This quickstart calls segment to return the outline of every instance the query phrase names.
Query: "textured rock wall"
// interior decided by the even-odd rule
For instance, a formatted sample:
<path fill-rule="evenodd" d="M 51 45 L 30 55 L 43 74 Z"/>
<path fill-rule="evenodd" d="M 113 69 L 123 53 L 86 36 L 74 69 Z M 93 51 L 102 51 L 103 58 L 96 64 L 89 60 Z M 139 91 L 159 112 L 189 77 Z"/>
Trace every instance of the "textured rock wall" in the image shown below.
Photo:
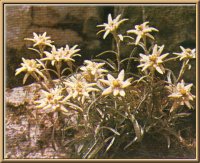
<path fill-rule="evenodd" d="M 7 77 L 6 81 L 7 87 L 13 87 L 21 85 L 23 75 L 16 77 L 14 76 L 15 70 L 20 65 L 22 57 L 29 58 L 36 57 L 36 54 L 26 49 L 31 45 L 24 40 L 24 38 L 31 38 L 33 32 L 40 33 L 46 32 L 55 41 L 55 45 L 59 47 L 67 44 L 71 45 L 78 44 L 81 49 L 81 53 L 84 58 L 88 59 L 92 56 L 106 49 L 111 48 L 110 37 L 102 42 L 102 36 L 96 36 L 97 29 L 96 25 L 107 21 L 107 14 L 110 13 L 117 13 L 115 14 L 123 13 L 123 17 L 129 18 L 129 23 L 123 26 L 127 29 L 133 28 L 135 24 L 148 20 L 152 26 L 158 28 L 160 32 L 156 36 L 158 39 L 158 44 L 165 44 L 167 51 L 178 51 L 180 45 L 187 46 L 193 48 L 195 47 L 196 35 L 195 30 L 196 24 L 195 6 L 162 7 L 142 6 L 116 7 L 110 6 L 43 6 L 39 6 L 22 5 L 18 6 L 5 6 L 6 28 L 6 65 Z M 33 81 L 27 81 L 30 83 Z M 80 60 L 79 63 L 83 60 Z"/>

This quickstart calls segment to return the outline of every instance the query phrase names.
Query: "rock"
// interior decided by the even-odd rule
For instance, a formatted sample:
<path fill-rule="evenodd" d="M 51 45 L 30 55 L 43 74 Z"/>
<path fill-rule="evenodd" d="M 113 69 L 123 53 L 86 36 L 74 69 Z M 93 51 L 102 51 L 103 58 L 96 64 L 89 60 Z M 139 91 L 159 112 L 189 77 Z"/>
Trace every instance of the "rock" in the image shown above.
<path fill-rule="evenodd" d="M 158 29 L 159 31 L 158 33 L 156 32 L 153 33 L 156 39 L 156 42 L 160 45 L 165 44 L 165 49 L 170 52 L 177 50 L 179 50 L 179 45 L 183 45 L 195 48 L 196 36 L 196 15 L 195 10 L 196 12 L 196 7 L 194 6 L 144 6 L 142 7 L 128 7 L 124 12 L 124 17 L 129 19 L 130 25 L 127 21 L 126 26 L 130 29 L 134 28 L 135 25 L 140 24 L 146 21 L 149 21 L 149 25 Z"/>
<path fill-rule="evenodd" d="M 36 94 L 39 90 L 41 86 L 38 84 L 33 83 L 33 84 L 27 86 L 14 88 L 12 89 L 7 89 L 5 94 L 6 104 L 9 105 L 16 107 L 21 106 L 19 105 L 24 105 L 25 103 L 29 103 L 33 102 L 36 97 L 37 99 L 37 95 Z"/>
<path fill-rule="evenodd" d="M 31 16 L 31 12 L 30 8 L 32 7 L 23 5 L 21 6 L 6 6 L 6 11 L 5 9 L 6 15 L 6 47 L 9 48 L 13 48 L 18 50 L 22 48 L 24 44 L 24 42 L 22 41 L 25 36 L 26 38 L 26 32 L 29 27 L 31 24 L 32 19 Z"/>
<path fill-rule="evenodd" d="M 149 7 L 145 8 L 146 18 L 147 21 L 148 19 L 151 23 L 153 25 L 159 29 L 159 33 L 157 35 L 158 43 L 160 44 L 164 44 L 166 45 L 166 49 L 171 52 L 171 51 L 178 50 L 180 45 L 184 46 L 188 46 L 194 48 L 196 45 L 196 16 L 195 12 L 196 8 L 195 6 L 178 6 L 174 7 L 165 7 L 165 9 L 162 8 L 164 7 Z M 186 41 L 187 42 L 189 41 L 188 45 L 185 45 Z"/>
<path fill-rule="evenodd" d="M 59 25 L 61 27 L 66 29 L 67 28 L 77 28 L 73 25 L 75 24 L 81 27 L 85 21 L 86 21 L 92 18 L 98 20 L 100 17 L 98 13 L 98 7 L 84 7 L 76 6 L 78 7 L 72 6 L 33 6 L 33 24 L 46 27 L 54 27 Z"/>
<path fill-rule="evenodd" d="M 60 131 L 60 123 L 55 123 L 52 118 L 51 114 L 43 114 L 38 111 L 35 107 L 33 103 L 41 93 L 39 84 L 32 84 L 30 85 L 6 90 L 6 119 L 5 117 L 6 124 L 5 128 L 6 132 L 6 152 L 5 157 L 8 159 L 17 158 L 21 159 L 28 158 L 70 158 L 70 148 L 63 150 L 64 147 L 62 146 L 61 141 L 63 140 Z M 70 123 L 75 126 L 75 117 L 70 115 L 70 119 L 64 118 L 65 123 Z M 55 125 L 55 131 L 56 135 L 54 141 L 52 141 L 52 128 L 53 122 Z M 53 147 L 52 142 L 54 142 L 54 146 L 56 146 L 57 150 Z M 49 127 L 47 123 L 52 123 Z M 71 140 L 71 137 L 66 140 Z"/>

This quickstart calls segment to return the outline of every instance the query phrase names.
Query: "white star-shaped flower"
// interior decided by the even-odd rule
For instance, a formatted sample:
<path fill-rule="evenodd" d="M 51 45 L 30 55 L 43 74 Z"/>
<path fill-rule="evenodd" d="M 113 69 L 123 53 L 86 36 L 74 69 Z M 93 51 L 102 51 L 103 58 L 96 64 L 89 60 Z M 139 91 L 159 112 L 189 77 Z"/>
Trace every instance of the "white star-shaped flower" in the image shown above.
<path fill-rule="evenodd" d="M 172 99 L 174 102 L 172 107 L 170 111 L 171 112 L 177 108 L 177 107 L 181 105 L 186 105 L 190 110 L 192 107 L 192 105 L 190 103 L 191 100 L 192 102 L 195 97 L 196 96 L 192 95 L 190 91 L 191 91 L 191 87 L 194 85 L 192 84 L 185 85 L 185 82 L 183 80 L 175 86 L 171 85 L 173 86 L 169 86 L 166 88 L 168 88 L 171 94 L 168 97 Z"/>
<path fill-rule="evenodd" d="M 193 49 L 193 50 L 189 48 L 187 48 L 185 49 L 184 47 L 180 46 L 180 47 L 182 51 L 181 53 L 173 53 L 179 56 L 180 58 L 180 60 L 187 59 L 191 59 L 196 57 L 196 49 Z"/>
<path fill-rule="evenodd" d="M 105 28 L 97 33 L 98 34 L 102 32 L 105 32 L 103 38 L 104 39 L 106 38 L 109 33 L 117 32 L 115 31 L 118 29 L 119 25 L 123 23 L 125 21 L 129 19 L 124 19 L 120 20 L 121 15 L 119 15 L 114 19 L 113 20 L 111 14 L 109 14 L 108 17 L 108 23 L 105 23 L 101 25 L 97 25 L 97 27 L 103 27 Z"/>
<path fill-rule="evenodd" d="M 62 47 L 58 49 L 57 50 L 55 46 L 52 46 L 52 48 L 51 53 L 47 51 L 46 51 L 43 53 L 47 56 L 44 58 L 40 60 L 44 61 L 47 60 L 51 61 L 51 64 L 53 65 L 56 63 L 54 62 L 59 62 L 63 61 L 65 62 L 74 61 L 72 62 L 76 61 L 71 57 L 79 56 L 81 55 L 76 53 L 79 51 L 80 51 L 80 49 L 76 49 L 77 45 L 76 45 L 71 48 L 70 49 L 68 45 L 67 44 L 65 48 Z"/>
<path fill-rule="evenodd" d="M 105 73 L 108 71 L 102 68 L 105 64 L 106 63 L 98 63 L 87 60 L 84 61 L 84 62 L 86 66 L 83 66 L 80 68 L 83 72 L 82 73 L 85 79 L 89 82 L 95 82 L 93 81 L 97 82 L 96 81 L 104 76 L 104 72 Z"/>
<path fill-rule="evenodd" d="M 16 75 L 17 75 L 21 73 L 22 72 L 26 72 L 26 73 L 23 80 L 23 84 L 24 84 L 29 76 L 30 75 L 34 76 L 32 77 L 38 76 L 35 74 L 37 74 L 43 78 L 46 79 L 46 78 L 43 74 L 39 69 L 41 66 L 41 65 L 37 63 L 38 62 L 33 59 L 26 59 L 22 58 L 23 63 L 21 63 L 21 66 L 23 66 L 17 69 L 16 70 L 15 76 Z"/>
<path fill-rule="evenodd" d="M 51 89 L 48 91 L 50 92 L 42 90 L 42 94 L 40 99 L 36 101 L 35 100 L 36 108 L 37 108 L 41 109 L 48 113 L 51 112 L 60 111 L 65 113 L 69 112 L 68 111 L 65 107 L 62 102 L 63 98 L 62 92 L 63 88 L 59 87 L 55 87 L 57 88 Z"/>
<path fill-rule="evenodd" d="M 136 45 L 140 42 L 141 38 L 148 37 L 154 40 L 154 37 L 149 33 L 153 31 L 159 32 L 158 31 L 156 28 L 150 27 L 147 25 L 149 22 L 144 22 L 144 23 L 139 25 L 135 25 L 135 29 L 129 30 L 128 29 L 127 33 L 133 33 L 137 35 L 136 41 L 135 43 Z"/>
<path fill-rule="evenodd" d="M 137 67 L 142 67 L 142 71 L 145 71 L 147 69 L 151 69 L 149 70 L 153 69 L 157 70 L 160 74 L 163 74 L 165 71 L 165 69 L 162 64 L 163 63 L 163 59 L 168 56 L 168 53 L 161 55 L 162 52 L 164 48 L 164 45 L 162 45 L 158 50 L 158 48 L 157 44 L 156 44 L 153 49 L 153 51 L 151 55 L 140 54 L 141 58 L 140 60 L 141 64 Z"/>
<path fill-rule="evenodd" d="M 87 83 L 84 79 L 81 74 L 77 74 L 76 76 L 73 76 L 66 80 L 64 83 L 66 87 L 68 94 L 68 95 L 64 100 L 64 101 L 70 99 L 71 97 L 75 99 L 76 98 L 77 100 L 82 102 L 83 103 L 84 103 L 85 99 L 90 97 L 89 93 L 92 92 L 98 91 L 100 90 L 94 87 L 95 85 L 96 87 L 96 83 Z"/>
<path fill-rule="evenodd" d="M 54 42 L 50 40 L 50 37 L 46 37 L 46 32 L 45 32 L 41 35 L 42 34 L 37 35 L 36 33 L 33 33 L 34 38 L 33 39 L 31 38 L 25 38 L 25 40 L 28 40 L 34 42 L 34 43 L 33 47 L 38 46 L 42 46 L 40 45 L 45 46 L 50 46 L 51 48 L 52 44 L 50 44 Z"/>
<path fill-rule="evenodd" d="M 125 96 L 125 92 L 124 89 L 132 84 L 131 83 L 132 78 L 130 78 L 124 81 L 124 70 L 122 70 L 118 75 L 117 79 L 116 77 L 115 79 L 112 75 L 108 74 L 107 76 L 108 80 L 100 79 L 100 81 L 104 83 L 109 86 L 109 87 L 104 90 L 102 94 L 103 95 L 107 95 L 113 93 L 114 96 L 120 95 L 121 96 Z"/>

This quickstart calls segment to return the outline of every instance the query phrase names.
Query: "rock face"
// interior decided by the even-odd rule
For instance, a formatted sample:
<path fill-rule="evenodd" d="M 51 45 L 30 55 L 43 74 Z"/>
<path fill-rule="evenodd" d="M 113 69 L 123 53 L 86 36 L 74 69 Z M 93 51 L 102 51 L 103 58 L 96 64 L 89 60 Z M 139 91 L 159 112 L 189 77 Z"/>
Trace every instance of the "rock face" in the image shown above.
<path fill-rule="evenodd" d="M 81 49 L 81 53 L 84 59 L 90 59 L 90 57 L 103 51 L 111 48 L 110 37 L 105 40 L 102 39 L 102 35 L 96 36 L 97 30 L 96 25 L 106 22 L 108 13 L 122 14 L 123 17 L 129 18 L 129 23 L 123 25 L 126 30 L 134 27 L 134 25 L 142 23 L 144 21 L 149 21 L 151 25 L 159 29 L 159 33 L 155 34 L 157 39 L 158 44 L 166 44 L 166 51 L 170 52 L 175 51 L 179 51 L 179 46 L 181 45 L 193 48 L 195 47 L 196 39 L 196 10 L 195 6 L 127 6 L 123 7 L 103 6 L 69 6 L 65 5 L 59 6 L 52 6 L 41 5 L 37 6 L 29 5 L 10 6 L 5 6 L 6 33 L 6 42 L 5 40 L 6 48 L 6 87 L 12 88 L 13 87 L 22 85 L 22 76 L 16 77 L 14 76 L 15 70 L 20 65 L 22 57 L 27 58 L 37 57 L 33 52 L 27 50 L 28 45 L 24 38 L 31 38 L 33 32 L 40 33 L 47 32 L 51 39 L 55 41 L 55 45 L 59 47 L 69 44 L 71 46 L 77 43 Z M 32 83 L 31 79 L 28 83 Z"/>

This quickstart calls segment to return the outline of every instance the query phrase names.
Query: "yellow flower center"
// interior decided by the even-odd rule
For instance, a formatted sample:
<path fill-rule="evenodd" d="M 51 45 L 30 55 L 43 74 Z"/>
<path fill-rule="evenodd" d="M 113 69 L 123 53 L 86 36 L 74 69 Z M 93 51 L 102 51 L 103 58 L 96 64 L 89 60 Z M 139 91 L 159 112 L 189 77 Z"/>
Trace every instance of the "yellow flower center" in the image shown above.
<path fill-rule="evenodd" d="M 94 80 L 94 76 L 90 73 L 85 73 L 83 74 L 85 79 L 89 82 L 92 82 Z"/>
<path fill-rule="evenodd" d="M 192 54 L 192 50 L 190 49 L 186 49 L 186 54 L 188 58 L 192 58 L 193 57 Z"/>
<path fill-rule="evenodd" d="M 50 100 L 54 97 L 50 94 L 48 94 L 47 97 L 48 100 Z"/>
<path fill-rule="evenodd" d="M 191 49 L 187 48 L 189 49 L 186 49 L 187 54 L 188 53 L 191 53 Z"/>
<path fill-rule="evenodd" d="M 118 80 L 114 80 L 113 82 L 113 86 L 116 87 L 120 87 L 121 84 L 120 83 Z"/>
<path fill-rule="evenodd" d="M 142 31 L 143 30 L 143 26 L 139 25 L 138 27 L 139 28 L 137 29 Z"/>
<path fill-rule="evenodd" d="M 188 92 L 184 89 L 181 89 L 180 92 L 183 96 L 184 95 Z"/>
<path fill-rule="evenodd" d="M 83 84 L 79 82 L 78 81 L 76 88 L 76 89 L 78 92 L 82 92 L 83 86 Z"/>
<path fill-rule="evenodd" d="M 149 57 L 150 61 L 155 62 L 156 62 L 157 58 L 157 56 L 153 55 Z"/>
<path fill-rule="evenodd" d="M 110 28 L 111 31 L 115 31 L 117 29 L 117 25 L 113 22 L 112 22 L 109 24 Z"/>

